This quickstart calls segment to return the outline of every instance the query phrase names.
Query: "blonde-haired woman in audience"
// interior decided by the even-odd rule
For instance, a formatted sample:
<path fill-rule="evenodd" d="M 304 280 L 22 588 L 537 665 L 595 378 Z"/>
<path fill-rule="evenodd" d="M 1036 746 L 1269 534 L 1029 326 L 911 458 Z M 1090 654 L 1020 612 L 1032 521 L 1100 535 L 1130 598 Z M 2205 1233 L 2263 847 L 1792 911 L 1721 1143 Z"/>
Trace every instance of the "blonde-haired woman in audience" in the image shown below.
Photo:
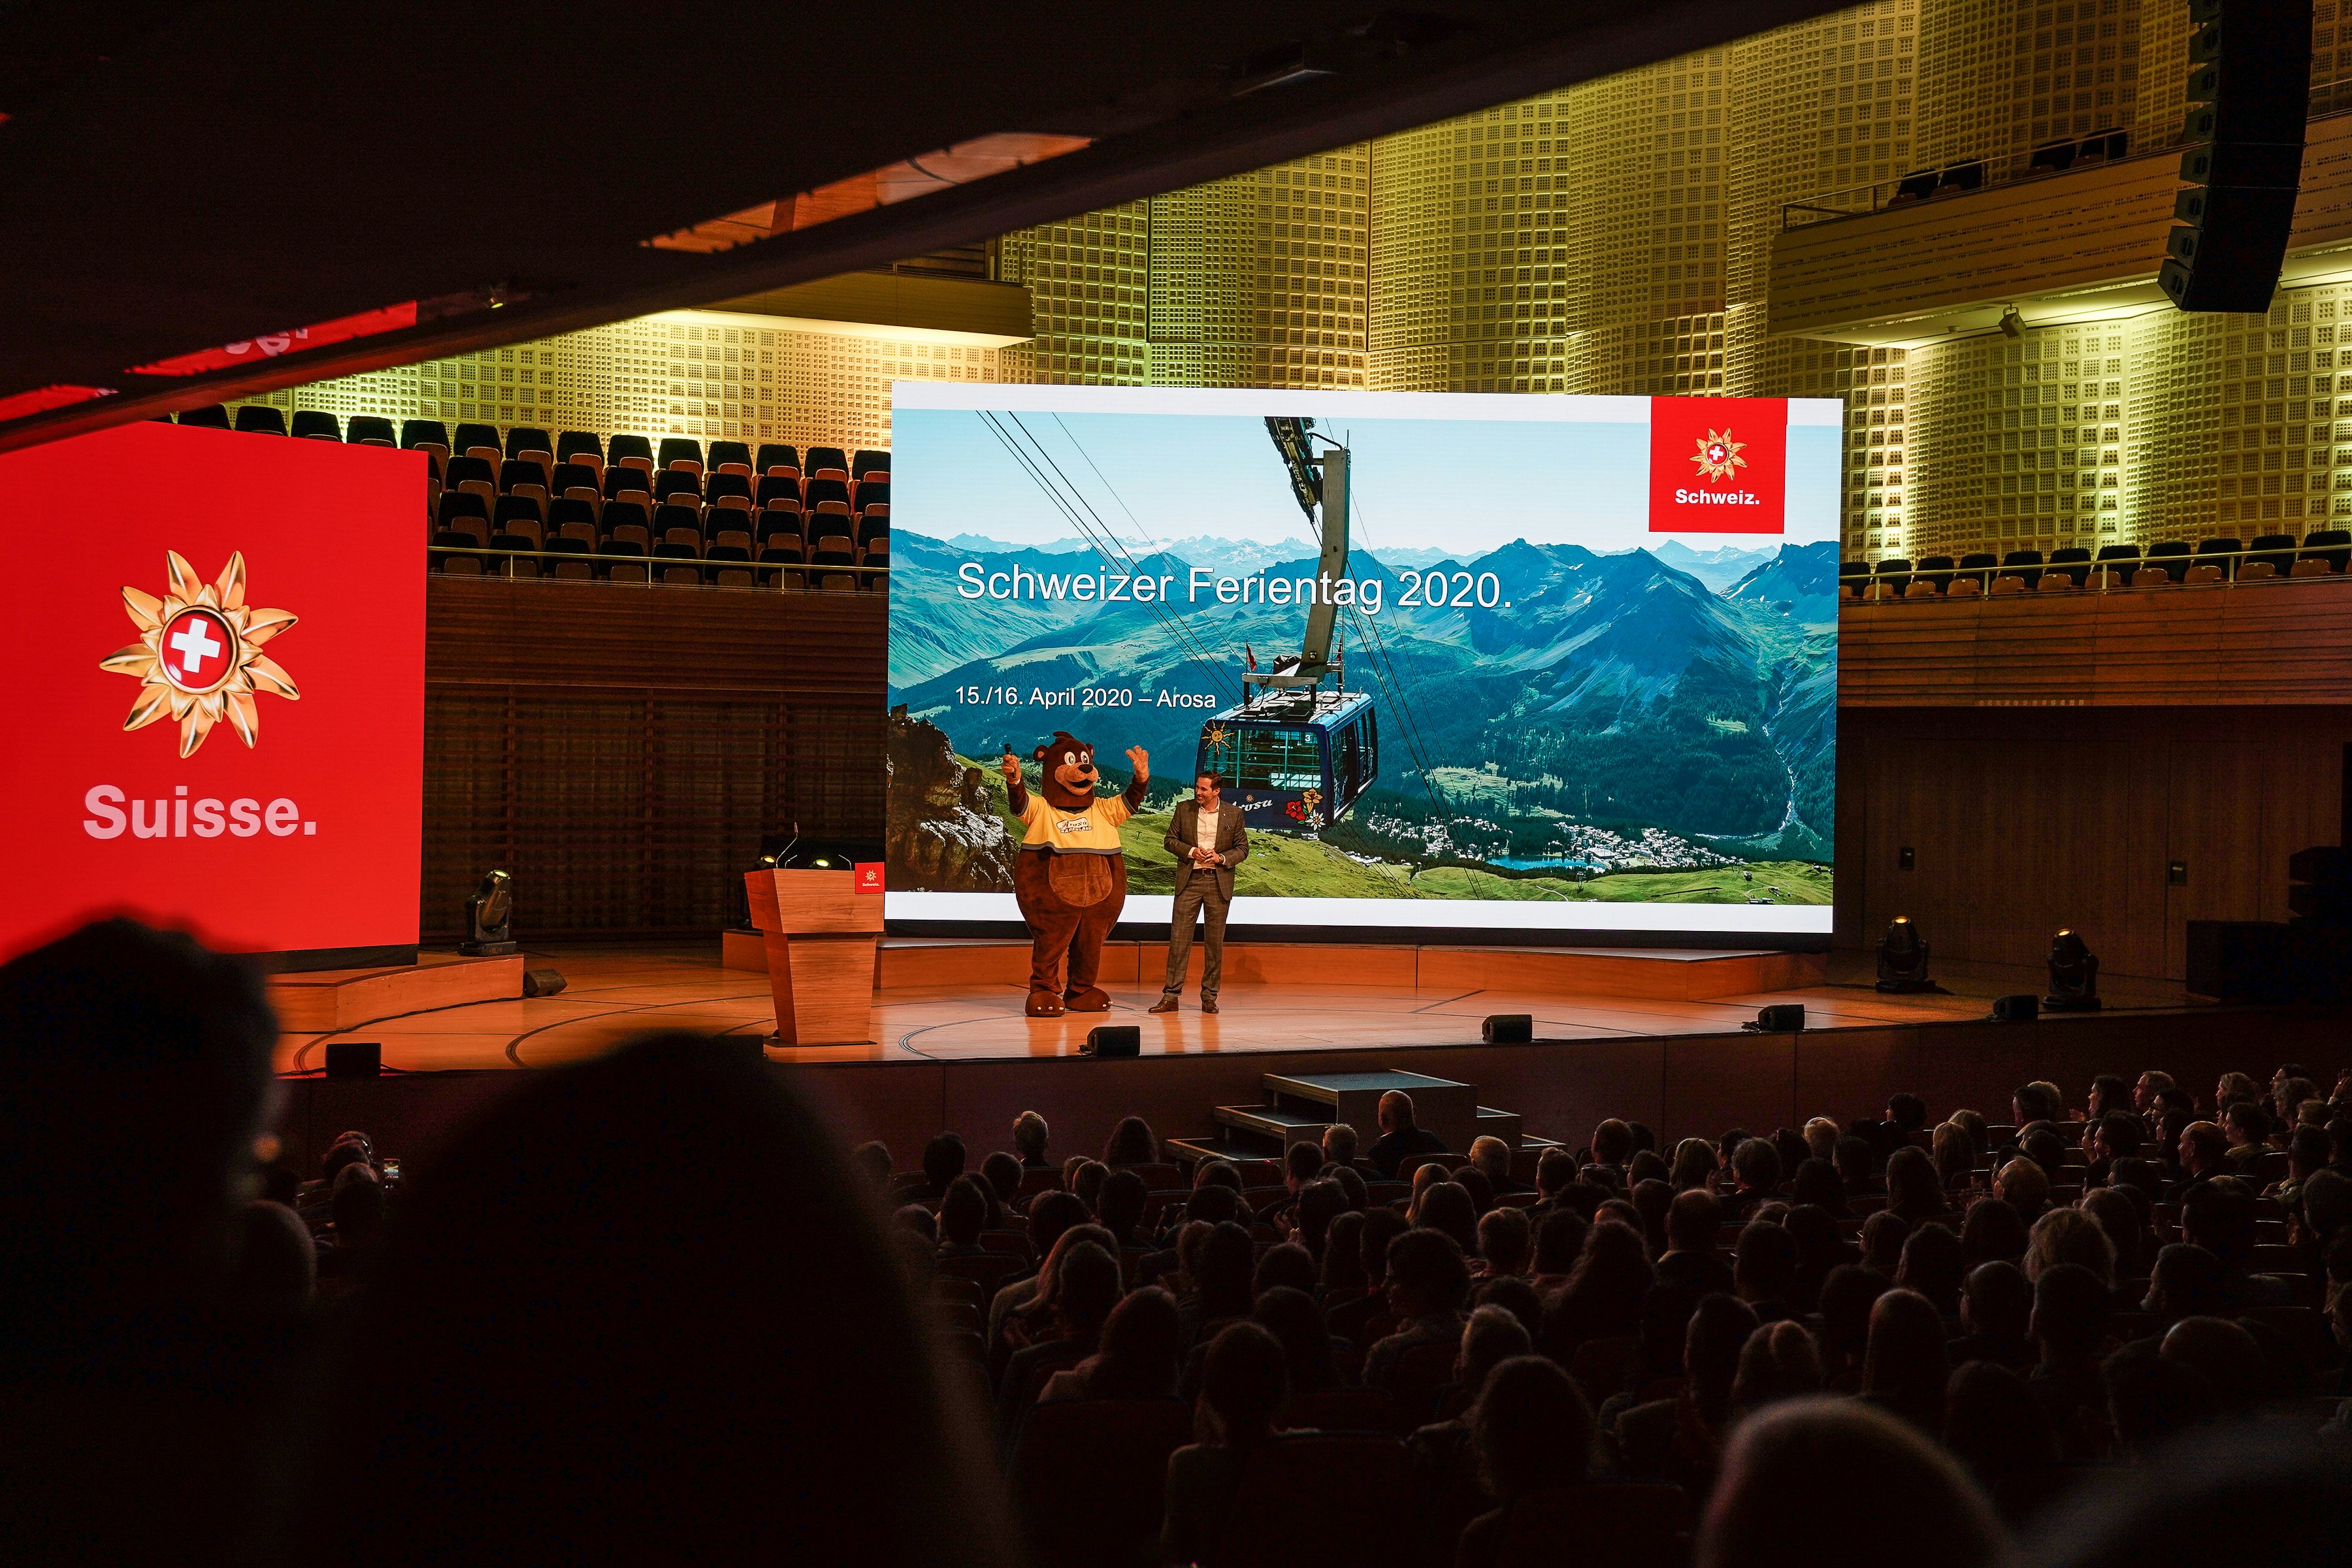
<path fill-rule="evenodd" d="M 2059 1264 L 2076 1264 L 2087 1269 L 2111 1290 L 2115 1284 L 2116 1247 L 2095 1217 L 2077 1208 L 2056 1208 L 2042 1215 L 2030 1228 L 2028 1249 L 2021 1267 L 2029 1281 L 2037 1280 L 2042 1272 Z"/>
<path fill-rule="evenodd" d="M 1956 1121 L 1948 1121 L 1938 1125 L 1931 1135 L 1931 1159 L 1948 1193 L 1965 1193 L 1973 1189 L 1975 1152 L 1972 1141 L 1965 1128 Z"/>
<path fill-rule="evenodd" d="M 1837 1142 L 1843 1131 L 1834 1121 L 1825 1117 L 1813 1117 L 1806 1121 L 1802 1130 L 1802 1136 L 1811 1157 L 1827 1161 L 1832 1159 Z"/>
<path fill-rule="evenodd" d="M 1683 1140 L 1676 1145 L 1669 1180 L 1676 1192 L 1708 1187 L 1718 1167 L 1718 1158 L 1714 1145 L 1703 1138 L 1689 1137 Z"/>

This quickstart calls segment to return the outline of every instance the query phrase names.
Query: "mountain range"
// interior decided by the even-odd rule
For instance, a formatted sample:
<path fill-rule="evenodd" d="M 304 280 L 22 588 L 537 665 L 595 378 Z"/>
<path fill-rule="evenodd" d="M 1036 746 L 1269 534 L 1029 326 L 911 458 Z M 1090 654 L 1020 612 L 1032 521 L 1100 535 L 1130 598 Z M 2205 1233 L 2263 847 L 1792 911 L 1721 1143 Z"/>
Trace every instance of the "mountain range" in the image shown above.
<path fill-rule="evenodd" d="M 1835 544 L 1782 544 L 1773 551 L 1691 551 L 1675 542 L 1612 555 L 1519 540 L 1465 560 L 1439 557 L 1423 570 L 1494 576 L 1489 606 L 1404 605 L 1414 567 L 1360 547 L 1350 563 L 1357 582 L 1381 584 L 1381 613 L 1340 616 L 1346 687 L 1372 692 L 1381 731 L 1380 784 L 1326 837 L 1342 844 L 1372 813 L 1410 822 L 1470 822 L 1509 837 L 1514 852 L 1538 853 L 1560 818 L 1657 826 L 1747 855 L 1826 859 L 1830 846 L 1835 711 Z M 1177 780 L 1191 768 L 1203 720 L 1238 701 L 1245 649 L 1264 666 L 1299 645 L 1306 613 L 1297 605 L 1190 604 L 1183 595 L 1193 565 L 1232 570 L 1192 542 L 1138 560 L 1133 569 L 1173 578 L 1176 601 L 1169 605 L 971 600 L 956 593 L 957 567 L 985 552 L 992 571 L 1084 569 L 1069 552 L 938 540 L 895 531 L 889 700 L 946 730 L 958 754 L 984 758 L 1008 742 L 1024 752 L 1059 728 L 1090 740 L 1108 758 L 1139 742 L 1153 754 L 1155 777 Z M 1507 781 L 1507 805 L 1453 804 L 1428 782 L 1429 770 L 1481 768 Z M 1113 692 L 1112 706 L 1052 707 L 1035 698 L 1089 689 Z M 1294 555 L 1266 564 L 1269 576 L 1312 576 L 1316 566 L 1302 540 Z"/>

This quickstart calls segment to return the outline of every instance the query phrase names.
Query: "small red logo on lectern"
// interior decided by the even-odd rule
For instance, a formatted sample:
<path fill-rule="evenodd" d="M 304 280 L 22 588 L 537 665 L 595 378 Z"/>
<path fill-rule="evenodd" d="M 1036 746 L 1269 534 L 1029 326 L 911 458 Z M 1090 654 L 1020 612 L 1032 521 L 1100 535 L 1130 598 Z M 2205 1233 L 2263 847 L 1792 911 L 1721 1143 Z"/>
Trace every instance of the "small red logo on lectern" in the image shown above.
<path fill-rule="evenodd" d="M 877 862 L 855 863 L 854 869 L 854 891 L 859 894 L 881 894 L 884 890 L 884 864 Z"/>

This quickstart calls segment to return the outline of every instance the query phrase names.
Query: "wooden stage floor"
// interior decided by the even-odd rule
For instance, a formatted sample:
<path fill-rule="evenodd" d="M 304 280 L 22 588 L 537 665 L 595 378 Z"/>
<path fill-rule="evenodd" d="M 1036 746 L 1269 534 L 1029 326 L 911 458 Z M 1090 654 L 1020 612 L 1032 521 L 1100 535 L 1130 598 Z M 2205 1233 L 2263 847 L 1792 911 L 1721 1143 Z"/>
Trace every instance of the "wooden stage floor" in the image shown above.
<path fill-rule="evenodd" d="M 1146 1058 L 1455 1046 L 1477 1042 L 1481 1018 L 1492 1013 L 1531 1013 L 1538 1039 L 1598 1042 L 1734 1033 L 1765 1004 L 1802 1002 L 1811 1029 L 1875 1028 L 1982 1019 L 1991 995 L 2042 988 L 2039 969 L 1944 964 L 1936 973 L 1951 994 L 1885 997 L 1870 987 L 1874 963 L 1868 954 L 1831 954 L 1823 981 L 1695 1000 L 1542 989 L 1510 983 L 1507 963 L 1498 984 L 1465 984 L 1484 974 L 1458 964 L 1434 973 L 1435 983 L 1395 984 L 1392 966 L 1350 961 L 1354 949 L 1291 950 L 1282 955 L 1303 968 L 1317 956 L 1373 983 L 1339 984 L 1329 973 L 1229 979 L 1216 1017 L 1201 1016 L 1192 992 L 1176 1016 L 1148 1016 L 1160 988 L 1134 978 L 1112 984 L 1113 1011 L 1044 1021 L 1024 1017 L 1024 987 L 1011 979 L 965 976 L 950 984 L 892 984 L 878 994 L 873 1044 L 769 1049 L 772 1061 L 807 1064 L 982 1062 L 1074 1057 L 1090 1027 L 1106 1022 L 1139 1024 Z M 326 1043 L 352 1039 L 380 1042 L 386 1068 L 410 1072 L 498 1070 L 550 1066 L 596 1055 L 638 1032 L 665 1028 L 759 1037 L 773 1028 L 766 975 L 721 966 L 714 940 L 672 943 L 532 947 L 527 963 L 561 969 L 569 987 L 552 998 L 472 1000 L 325 1032 L 289 1029 L 278 1048 L 278 1069 L 299 1074 L 323 1067 Z M 2179 984 L 2103 976 L 2109 1009 L 2173 1011 L 2189 1005 Z M 1227 959 L 1235 974 L 1266 975 L 1265 963 L 1234 962 L 1245 951 L 1236 943 Z M 903 964 L 894 971 L 901 982 L 923 972 Z"/>

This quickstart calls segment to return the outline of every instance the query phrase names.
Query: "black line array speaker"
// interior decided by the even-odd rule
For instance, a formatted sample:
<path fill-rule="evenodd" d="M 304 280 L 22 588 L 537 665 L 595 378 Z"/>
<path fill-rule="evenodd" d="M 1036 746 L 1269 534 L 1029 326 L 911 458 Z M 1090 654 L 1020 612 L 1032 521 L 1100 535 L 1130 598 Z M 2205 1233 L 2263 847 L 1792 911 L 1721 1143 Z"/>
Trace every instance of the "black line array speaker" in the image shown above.
<path fill-rule="evenodd" d="M 1085 1055 L 1100 1059 L 1134 1059 L 1139 1056 L 1141 1028 L 1135 1026 L 1099 1026 L 1089 1030 L 1083 1049 Z"/>
<path fill-rule="evenodd" d="M 2180 191 L 2158 282 L 2183 311 L 2262 312 L 2267 310 L 2280 277 L 2296 203 L 2308 115 L 2313 0 L 2191 0 L 2192 34 L 2185 137 L 2191 144 L 2181 158 L 2180 176 L 2189 188 Z"/>
<path fill-rule="evenodd" d="M 1532 1042 L 1532 1016 L 1528 1015 L 1495 1015 L 1485 1017 L 1482 1026 L 1482 1040 L 1488 1044 L 1528 1044 Z"/>

